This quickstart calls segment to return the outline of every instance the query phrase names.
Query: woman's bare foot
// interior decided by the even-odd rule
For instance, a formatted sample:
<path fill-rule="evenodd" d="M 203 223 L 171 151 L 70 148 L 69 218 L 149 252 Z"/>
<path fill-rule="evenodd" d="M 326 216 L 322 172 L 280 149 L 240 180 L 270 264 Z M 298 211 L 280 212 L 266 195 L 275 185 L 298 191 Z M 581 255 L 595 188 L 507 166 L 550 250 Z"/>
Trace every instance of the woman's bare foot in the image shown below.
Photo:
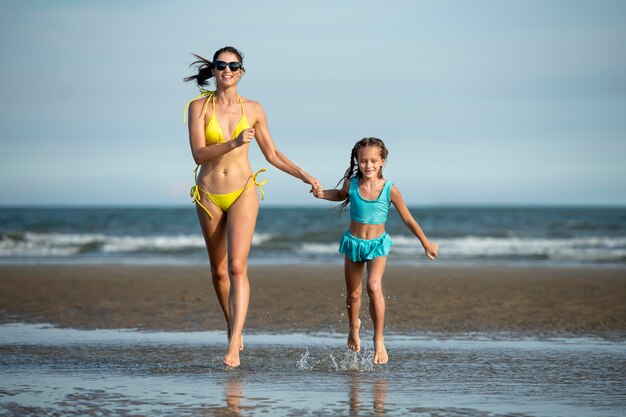
<path fill-rule="evenodd" d="M 388 362 L 388 355 L 384 344 L 384 340 L 382 340 L 378 341 L 374 340 L 374 348 L 375 350 L 373 362 L 375 364 L 384 364 Z"/>
<path fill-rule="evenodd" d="M 228 324 L 227 333 L 228 342 L 230 345 L 231 333 L 230 324 L 229 326 Z M 241 351 L 244 349 L 244 345 L 243 336 L 242 334 L 240 341 L 240 345 L 239 350 Z"/>
<path fill-rule="evenodd" d="M 238 367 L 240 364 L 239 352 L 240 350 L 238 346 L 237 345 L 229 344 L 229 346 L 225 357 L 224 358 L 224 365 L 231 367 Z"/>
<path fill-rule="evenodd" d="M 357 319 L 355 326 L 350 325 L 348 337 L 348 342 L 347 342 L 349 349 L 355 352 L 360 352 L 360 339 L 359 332 L 361 323 L 361 319 Z"/>

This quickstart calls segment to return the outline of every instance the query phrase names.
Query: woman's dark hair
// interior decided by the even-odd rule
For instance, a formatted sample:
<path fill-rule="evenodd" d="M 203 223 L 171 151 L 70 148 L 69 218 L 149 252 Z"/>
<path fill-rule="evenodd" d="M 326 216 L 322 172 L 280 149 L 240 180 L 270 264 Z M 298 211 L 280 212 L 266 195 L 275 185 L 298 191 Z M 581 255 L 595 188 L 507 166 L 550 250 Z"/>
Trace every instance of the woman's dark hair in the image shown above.
<path fill-rule="evenodd" d="M 358 152 L 365 147 L 371 146 L 378 147 L 380 151 L 381 160 L 387 161 L 388 151 L 383 141 L 380 139 L 372 137 L 366 137 L 357 142 L 352 149 L 350 157 L 350 164 L 337 186 L 344 180 L 349 180 L 353 177 L 362 177 L 362 174 L 358 168 Z M 339 214 L 341 214 L 347 207 L 349 203 L 349 196 L 339 207 Z M 381 166 L 379 173 L 379 178 L 383 178 L 383 170 Z"/>
<path fill-rule="evenodd" d="M 228 52 L 235 54 L 238 58 L 239 62 L 242 64 L 241 71 L 246 71 L 243 67 L 243 54 L 235 48 L 231 46 L 226 46 L 216 51 L 213 57 L 213 61 L 210 61 L 196 54 L 191 54 L 197 58 L 197 60 L 190 64 L 190 67 L 196 66 L 198 71 L 197 75 L 192 75 L 184 78 L 184 82 L 195 81 L 199 87 L 205 86 L 209 84 L 208 82 L 213 76 L 212 70 L 214 69 L 214 63 L 217 59 L 217 58 L 221 53 Z"/>

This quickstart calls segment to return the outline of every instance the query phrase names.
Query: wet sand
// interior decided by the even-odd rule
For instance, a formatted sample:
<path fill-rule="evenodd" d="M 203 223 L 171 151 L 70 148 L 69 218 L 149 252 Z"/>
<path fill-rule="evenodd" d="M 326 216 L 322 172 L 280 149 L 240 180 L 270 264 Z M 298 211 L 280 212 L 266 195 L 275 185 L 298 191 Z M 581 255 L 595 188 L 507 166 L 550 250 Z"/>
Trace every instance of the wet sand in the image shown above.
<path fill-rule="evenodd" d="M 624 340 L 626 332 L 626 269 L 490 268 L 414 267 L 389 265 L 382 282 L 387 303 L 386 330 L 395 333 L 432 332 L 436 333 L 509 332 L 522 335 L 557 336 L 590 336 Z M 208 267 L 196 266 L 54 265 L 0 266 L 0 323 L 50 323 L 58 326 L 85 329 L 134 328 L 144 330 L 172 330 L 179 331 L 224 330 L 224 321 L 213 291 Z M 249 271 L 252 295 L 245 332 L 346 332 L 344 289 L 342 266 L 258 266 L 252 265 Z M 370 326 L 367 311 L 367 294 L 363 295 L 362 316 L 366 329 Z"/>

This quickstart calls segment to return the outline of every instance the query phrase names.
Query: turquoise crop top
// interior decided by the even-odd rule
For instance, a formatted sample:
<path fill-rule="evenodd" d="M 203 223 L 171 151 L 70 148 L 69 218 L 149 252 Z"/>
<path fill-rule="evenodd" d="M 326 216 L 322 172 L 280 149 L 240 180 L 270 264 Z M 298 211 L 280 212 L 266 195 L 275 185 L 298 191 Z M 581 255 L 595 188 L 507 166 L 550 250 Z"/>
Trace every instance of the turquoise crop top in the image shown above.
<path fill-rule="evenodd" d="M 376 200 L 367 200 L 362 198 L 358 190 L 358 177 L 354 176 L 351 180 L 348 194 L 350 203 L 350 215 L 352 220 L 365 224 L 384 224 L 387 220 L 389 207 L 391 203 L 390 196 L 392 182 L 387 180 L 380 194 Z"/>

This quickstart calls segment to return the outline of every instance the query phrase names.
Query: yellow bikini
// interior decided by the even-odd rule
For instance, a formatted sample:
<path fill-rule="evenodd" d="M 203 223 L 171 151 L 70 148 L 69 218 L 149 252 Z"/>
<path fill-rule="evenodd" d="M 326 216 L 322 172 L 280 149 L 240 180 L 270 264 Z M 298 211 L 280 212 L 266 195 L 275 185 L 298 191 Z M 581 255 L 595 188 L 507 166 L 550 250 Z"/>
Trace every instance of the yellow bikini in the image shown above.
<path fill-rule="evenodd" d="M 211 219 L 215 218 L 204 205 L 200 201 L 201 197 L 200 192 L 204 194 L 217 206 L 224 212 L 227 212 L 232 205 L 242 194 L 247 193 L 252 185 L 256 185 L 261 192 L 263 201 L 264 197 L 264 192 L 262 188 L 268 181 L 267 179 L 259 183 L 257 179 L 258 174 L 266 171 L 266 169 L 261 169 L 248 179 L 245 186 L 241 189 L 227 194 L 212 194 L 197 185 L 197 175 L 198 165 L 194 171 L 196 180 L 196 185 L 193 186 L 190 191 L 190 196 L 194 202 L 204 209 Z"/>
<path fill-rule="evenodd" d="M 250 177 L 242 189 L 226 194 L 212 194 L 197 185 L 197 171 L 199 167 L 197 165 L 194 171 L 195 177 L 195 184 L 190 191 L 190 196 L 194 202 L 204 209 L 211 219 L 215 218 L 201 202 L 201 192 L 207 196 L 214 204 L 224 212 L 226 212 L 242 194 L 247 193 L 250 188 L 254 185 L 258 187 L 264 200 L 264 193 L 262 186 L 267 183 L 267 179 L 259 183 L 257 179 L 258 174 L 266 171 L 266 169 L 261 169 Z M 205 127 L 205 136 L 207 145 L 211 145 L 225 142 L 223 132 L 215 114 L 215 95 L 213 91 L 201 90 L 201 94 L 192 100 L 203 97 L 207 97 L 200 117 L 204 117 L 208 107 L 209 99 L 212 103 L 212 113 Z M 245 114 L 243 103 L 240 96 L 239 98 L 242 112 L 242 116 L 235 128 L 232 136 L 230 140 L 234 139 L 245 129 L 250 127 Z M 189 102 L 185 108 L 185 111 L 189 105 Z"/>

